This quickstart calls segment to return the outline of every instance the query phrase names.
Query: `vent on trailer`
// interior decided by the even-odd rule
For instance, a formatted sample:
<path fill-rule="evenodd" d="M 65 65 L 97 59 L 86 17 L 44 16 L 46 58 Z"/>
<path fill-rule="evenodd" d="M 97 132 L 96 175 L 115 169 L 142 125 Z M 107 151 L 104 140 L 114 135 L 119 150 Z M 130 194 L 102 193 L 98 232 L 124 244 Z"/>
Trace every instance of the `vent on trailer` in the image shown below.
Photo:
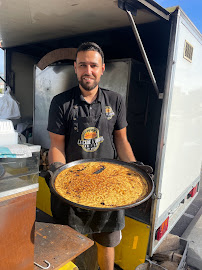
<path fill-rule="evenodd" d="M 193 52 L 193 47 L 190 43 L 185 40 L 184 53 L 184 58 L 190 62 L 192 62 Z"/>

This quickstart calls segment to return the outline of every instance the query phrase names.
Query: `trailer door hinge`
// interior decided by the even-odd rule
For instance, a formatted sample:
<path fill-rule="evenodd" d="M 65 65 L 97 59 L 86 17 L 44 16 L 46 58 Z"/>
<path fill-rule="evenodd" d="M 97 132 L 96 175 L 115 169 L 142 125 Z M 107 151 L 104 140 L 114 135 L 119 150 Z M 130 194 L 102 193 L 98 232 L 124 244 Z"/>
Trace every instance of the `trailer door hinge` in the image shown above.
<path fill-rule="evenodd" d="M 153 193 L 153 199 L 161 199 L 162 197 L 162 193 L 158 193 L 158 194 Z"/>

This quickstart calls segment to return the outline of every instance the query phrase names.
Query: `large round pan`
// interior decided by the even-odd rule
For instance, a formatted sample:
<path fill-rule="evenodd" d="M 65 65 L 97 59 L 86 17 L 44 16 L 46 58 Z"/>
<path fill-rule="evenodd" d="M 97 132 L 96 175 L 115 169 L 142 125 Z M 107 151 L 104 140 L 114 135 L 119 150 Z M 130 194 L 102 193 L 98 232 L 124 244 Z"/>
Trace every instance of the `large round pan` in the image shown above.
<path fill-rule="evenodd" d="M 117 160 L 107 159 L 101 158 L 103 159 L 84 159 L 71 162 L 63 166 L 56 170 L 51 179 L 51 189 L 60 199 L 69 204 L 77 207 L 89 210 L 104 211 L 108 211 L 124 209 L 131 208 L 141 204 L 150 198 L 154 190 L 154 185 L 153 181 L 149 175 L 143 170 L 136 165 L 134 164 L 121 161 Z M 110 207 L 104 208 L 102 208 L 87 206 L 75 203 L 66 199 L 63 197 L 56 191 L 55 186 L 55 180 L 58 175 L 64 170 L 71 167 L 82 163 L 86 163 L 87 162 L 106 162 L 121 165 L 128 168 L 133 170 L 143 176 L 146 181 L 147 181 L 148 187 L 148 191 L 144 198 L 132 204 L 114 207 L 108 208 Z"/>

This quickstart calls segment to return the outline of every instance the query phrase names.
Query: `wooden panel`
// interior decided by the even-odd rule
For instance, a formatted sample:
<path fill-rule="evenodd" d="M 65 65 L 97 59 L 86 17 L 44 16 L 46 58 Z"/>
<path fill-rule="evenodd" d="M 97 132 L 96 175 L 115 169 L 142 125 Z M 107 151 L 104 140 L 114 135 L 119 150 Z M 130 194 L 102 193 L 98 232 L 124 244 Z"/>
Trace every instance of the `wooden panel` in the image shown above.
<path fill-rule="evenodd" d="M 8 200 L 0 202 L 0 214 L 1 218 L 0 227 L 0 252 L 1 256 L 0 263 L 0 270 L 33 270 L 34 250 L 34 232 L 36 201 L 36 192 Z"/>
<path fill-rule="evenodd" d="M 59 269 L 73 259 L 82 253 L 93 245 L 94 243 L 93 241 L 69 227 L 70 226 L 50 223 L 36 222 L 35 239 L 35 248 L 34 261 L 39 264 L 45 266 L 44 260 L 48 261 L 51 265 L 51 269 Z M 33 270 L 37 270 L 39 269 L 36 265 Z"/>
<path fill-rule="evenodd" d="M 28 190 L 20 192 L 6 196 L 0 198 L 0 202 L 7 201 L 14 198 L 17 198 L 24 195 L 29 194 L 34 192 L 34 193 L 38 191 L 38 187 L 36 188 L 35 188 Z"/>
<path fill-rule="evenodd" d="M 76 58 L 76 53 L 77 49 L 75 48 L 61 48 L 52 51 L 48 53 L 38 62 L 37 66 L 42 70 L 46 68 L 47 66 L 52 64 L 58 61 L 63 60 L 75 60 Z"/>

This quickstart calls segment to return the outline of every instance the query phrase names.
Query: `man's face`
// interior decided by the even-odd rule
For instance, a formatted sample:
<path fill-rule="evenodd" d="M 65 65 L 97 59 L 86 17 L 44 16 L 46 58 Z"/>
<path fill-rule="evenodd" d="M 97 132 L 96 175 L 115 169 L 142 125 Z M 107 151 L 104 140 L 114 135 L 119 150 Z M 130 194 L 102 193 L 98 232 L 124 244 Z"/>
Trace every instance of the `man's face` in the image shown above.
<path fill-rule="evenodd" d="M 80 51 L 79 53 L 78 51 L 76 62 L 74 62 L 75 73 L 77 74 L 77 78 L 79 82 L 79 84 L 84 90 L 89 91 L 95 89 L 98 85 L 100 81 L 101 76 L 102 76 L 105 69 L 105 64 L 102 63 L 102 58 L 100 54 L 98 52 L 94 51 Z"/>

